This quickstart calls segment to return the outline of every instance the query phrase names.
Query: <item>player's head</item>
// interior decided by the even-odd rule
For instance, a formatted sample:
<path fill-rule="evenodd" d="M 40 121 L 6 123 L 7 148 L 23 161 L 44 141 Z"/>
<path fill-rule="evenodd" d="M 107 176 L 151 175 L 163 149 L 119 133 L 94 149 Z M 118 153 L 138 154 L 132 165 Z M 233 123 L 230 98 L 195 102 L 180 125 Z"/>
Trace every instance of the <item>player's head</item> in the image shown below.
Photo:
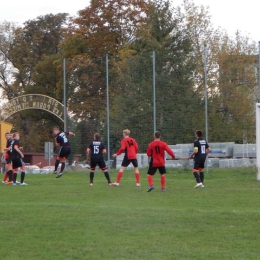
<path fill-rule="evenodd" d="M 16 133 L 13 133 L 13 137 L 15 140 L 19 140 L 20 138 L 20 136 L 18 132 L 14 132 Z"/>
<path fill-rule="evenodd" d="M 101 137 L 99 133 L 95 133 L 94 136 L 94 140 L 96 141 L 100 141 L 101 139 Z"/>
<path fill-rule="evenodd" d="M 54 135 L 57 135 L 60 131 L 59 127 L 56 126 L 52 128 L 52 131 Z"/>
<path fill-rule="evenodd" d="M 197 130 L 195 131 L 195 135 L 197 138 L 201 138 L 202 136 L 203 135 L 201 130 Z"/>
<path fill-rule="evenodd" d="M 11 134 L 8 132 L 6 132 L 5 135 L 6 140 L 10 140 L 8 139 L 12 138 L 12 134 Z"/>
<path fill-rule="evenodd" d="M 129 136 L 130 134 L 130 130 L 129 129 L 125 129 L 124 131 L 123 129 L 123 134 L 124 138 L 125 136 Z"/>
<path fill-rule="evenodd" d="M 158 131 L 157 130 L 154 134 L 154 138 L 157 139 L 161 138 L 161 133 Z"/>

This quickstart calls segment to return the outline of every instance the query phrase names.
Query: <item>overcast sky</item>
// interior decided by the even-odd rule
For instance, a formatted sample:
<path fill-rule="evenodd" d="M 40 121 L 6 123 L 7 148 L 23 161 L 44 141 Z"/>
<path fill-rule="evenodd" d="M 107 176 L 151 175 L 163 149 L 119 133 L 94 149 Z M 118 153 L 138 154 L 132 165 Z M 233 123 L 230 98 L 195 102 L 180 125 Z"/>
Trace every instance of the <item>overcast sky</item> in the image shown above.
<path fill-rule="evenodd" d="M 241 1 L 235 0 L 193 0 L 196 5 L 202 5 L 209 6 L 209 12 L 212 17 L 212 22 L 215 27 L 220 27 L 226 30 L 230 36 L 234 36 L 237 29 L 240 30 L 244 36 L 248 36 L 255 41 L 260 41 L 260 0 L 254 0 Z M 21 25 L 26 21 L 34 19 L 39 16 L 51 13 L 55 14 L 64 12 L 68 13 L 72 16 L 76 15 L 78 11 L 83 9 L 89 5 L 90 0 L 62 0 L 64 1 L 52 0 L 35 1 L 29 0 L 14 0 L 10 1 L 2 0 L 0 7 L 0 22 L 4 21 L 15 22 Z M 174 6 L 182 4 L 182 0 L 172 0 Z"/>

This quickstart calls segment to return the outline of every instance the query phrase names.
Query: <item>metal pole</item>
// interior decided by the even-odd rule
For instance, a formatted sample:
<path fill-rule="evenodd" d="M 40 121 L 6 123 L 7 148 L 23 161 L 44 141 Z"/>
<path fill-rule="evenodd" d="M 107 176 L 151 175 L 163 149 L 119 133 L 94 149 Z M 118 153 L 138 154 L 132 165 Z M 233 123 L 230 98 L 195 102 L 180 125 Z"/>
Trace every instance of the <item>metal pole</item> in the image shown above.
<path fill-rule="evenodd" d="M 156 131 L 156 81 L 155 72 L 156 74 L 155 70 L 156 62 L 155 51 L 153 51 L 153 128 L 155 133 Z"/>
<path fill-rule="evenodd" d="M 63 97 L 64 113 L 64 131 L 67 131 L 67 109 L 66 102 L 67 104 L 66 91 L 66 58 L 63 58 Z"/>
<path fill-rule="evenodd" d="M 204 92 L 205 106 L 205 139 L 208 143 L 208 98 L 207 81 L 207 45 L 205 45 L 204 48 L 204 88 L 205 94 Z M 206 158 L 206 171 L 208 174 L 208 163 Z"/>
<path fill-rule="evenodd" d="M 109 71 L 108 64 L 109 62 L 108 57 L 108 53 L 106 56 L 106 88 L 107 104 L 107 144 L 108 158 L 107 156 L 108 160 L 108 169 L 110 169 L 110 129 L 109 112 Z"/>
<path fill-rule="evenodd" d="M 208 98 L 207 81 L 207 45 L 205 45 L 204 48 L 204 88 L 205 94 L 204 92 L 205 97 L 204 95 L 205 101 L 205 138 L 208 143 Z"/>
<path fill-rule="evenodd" d="M 258 61 L 258 101 L 257 101 L 259 104 L 260 100 L 260 40 L 259 42 L 259 46 Z"/>

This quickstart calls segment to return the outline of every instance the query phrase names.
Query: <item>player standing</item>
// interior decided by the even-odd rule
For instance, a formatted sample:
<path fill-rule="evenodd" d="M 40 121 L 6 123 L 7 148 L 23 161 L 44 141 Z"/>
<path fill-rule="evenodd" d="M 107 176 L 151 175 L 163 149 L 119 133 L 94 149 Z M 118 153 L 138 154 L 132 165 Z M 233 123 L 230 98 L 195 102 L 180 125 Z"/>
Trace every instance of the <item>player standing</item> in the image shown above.
<path fill-rule="evenodd" d="M 175 156 L 175 155 L 171 149 L 169 148 L 168 144 L 160 140 L 161 136 L 160 132 L 156 131 L 154 134 L 154 141 L 149 144 L 147 150 L 147 156 L 152 158 L 151 159 L 149 164 L 149 168 L 147 174 L 148 182 L 150 186 L 147 191 L 147 192 L 151 192 L 154 188 L 155 190 L 153 176 L 156 172 L 158 168 L 161 177 L 161 191 L 164 192 L 165 190 L 166 179 L 165 175 L 166 171 L 165 164 L 165 150 L 174 160 Z"/>
<path fill-rule="evenodd" d="M 26 183 L 24 183 L 25 175 L 25 164 L 22 159 L 24 156 L 19 145 L 20 136 L 18 132 L 17 132 L 13 134 L 13 139 L 10 146 L 10 156 L 12 161 L 13 175 L 13 183 L 12 185 L 16 186 L 16 181 L 17 177 L 18 169 L 21 168 L 21 178 L 20 185 L 22 186 L 29 185 Z"/>
<path fill-rule="evenodd" d="M 101 141 L 101 136 L 97 133 L 94 134 L 94 139 L 89 145 L 87 149 L 87 162 L 90 162 L 90 186 L 93 186 L 93 182 L 95 170 L 96 166 L 98 165 L 101 170 L 103 171 L 109 185 L 112 185 L 111 182 L 109 174 L 107 170 L 107 167 L 104 160 L 103 155 L 105 152 L 106 154 L 106 149 L 104 145 Z"/>
<path fill-rule="evenodd" d="M 202 138 L 202 131 L 198 130 L 196 130 L 195 135 L 196 141 L 195 139 L 194 146 L 194 150 L 190 157 L 191 159 L 194 158 L 193 174 L 195 178 L 197 183 L 194 188 L 203 187 L 204 187 L 204 166 L 206 158 L 210 150 L 208 143 Z"/>
<path fill-rule="evenodd" d="M 12 168 L 12 164 L 10 154 L 10 148 L 12 140 L 12 134 L 8 132 L 6 134 L 5 132 L 6 144 L 6 148 L 4 150 L 5 168 L 5 173 L 4 177 L 2 181 L 2 183 L 12 184 L 12 178 L 13 173 Z M 8 182 L 6 182 L 8 177 Z"/>
<path fill-rule="evenodd" d="M 71 135 L 75 136 L 76 135 L 72 132 L 67 132 L 67 133 L 60 131 L 59 127 L 53 127 L 53 133 L 55 137 L 55 142 L 56 146 L 60 146 L 60 148 L 55 162 L 55 166 L 54 173 L 57 173 L 56 175 L 56 179 L 57 178 L 61 177 L 65 168 L 66 159 L 69 157 L 71 151 L 70 146 L 69 140 L 68 140 L 67 136 Z M 61 166 L 60 173 L 58 173 L 57 172 L 58 167 L 61 162 Z"/>
<path fill-rule="evenodd" d="M 138 145 L 134 138 L 130 137 L 130 130 L 126 129 L 124 130 L 123 131 L 123 138 L 121 141 L 121 146 L 117 153 L 116 153 L 111 156 L 115 157 L 120 154 L 124 152 L 126 154 L 125 155 L 122 162 L 121 167 L 118 173 L 117 177 L 116 182 L 113 183 L 114 186 L 119 186 L 120 180 L 122 177 L 124 169 L 126 168 L 131 162 L 134 167 L 136 182 L 136 186 L 141 186 L 140 183 L 140 175 L 138 167 L 137 155 L 138 149 Z"/>

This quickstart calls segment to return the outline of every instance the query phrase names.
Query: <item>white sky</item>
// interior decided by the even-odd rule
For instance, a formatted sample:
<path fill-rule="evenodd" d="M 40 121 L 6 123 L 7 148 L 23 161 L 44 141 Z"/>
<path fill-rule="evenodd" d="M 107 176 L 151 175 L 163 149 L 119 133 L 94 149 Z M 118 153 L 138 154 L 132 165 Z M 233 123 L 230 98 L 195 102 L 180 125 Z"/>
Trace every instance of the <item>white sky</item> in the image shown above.
<path fill-rule="evenodd" d="M 241 31 L 242 35 L 248 36 L 253 40 L 257 42 L 260 41 L 260 0 L 240 0 L 193 0 L 196 5 L 200 5 L 209 6 L 209 12 L 211 16 L 214 27 L 220 27 L 226 30 L 230 36 L 234 36 L 237 30 Z M 76 15 L 78 11 L 83 9 L 89 5 L 90 0 L 46 0 L 41 1 L 35 0 L 11 0 L 10 2 L 6 0 L 2 0 L 0 7 L 0 22 L 6 21 L 15 22 L 22 25 L 24 21 L 35 19 L 37 16 L 44 15 L 51 13 L 55 14 L 64 12 L 68 13 L 72 16 Z M 174 6 L 182 4 L 182 0 L 171 0 L 174 4 Z"/>

